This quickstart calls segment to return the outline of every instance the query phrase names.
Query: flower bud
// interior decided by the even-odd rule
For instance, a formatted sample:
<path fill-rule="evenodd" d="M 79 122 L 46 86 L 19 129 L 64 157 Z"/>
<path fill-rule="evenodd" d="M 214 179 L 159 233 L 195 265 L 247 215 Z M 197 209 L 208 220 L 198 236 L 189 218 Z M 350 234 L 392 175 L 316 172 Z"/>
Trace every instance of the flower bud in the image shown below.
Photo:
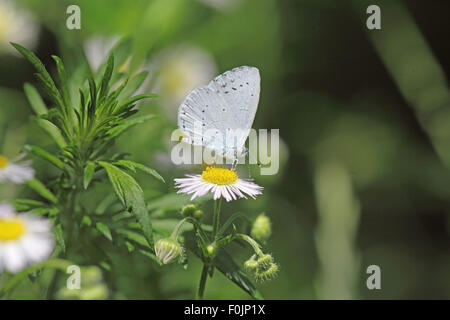
<path fill-rule="evenodd" d="M 209 255 L 212 256 L 216 253 L 217 247 L 213 244 L 211 244 L 206 247 L 208 248 L 206 248 Z"/>
<path fill-rule="evenodd" d="M 252 225 L 251 232 L 251 236 L 258 241 L 263 242 L 267 240 L 270 237 L 271 233 L 271 222 L 269 218 L 264 214 L 261 214 L 257 216 Z"/>
<path fill-rule="evenodd" d="M 175 240 L 171 238 L 163 238 L 159 240 L 158 240 L 155 245 L 155 252 L 158 259 L 158 260 L 164 264 L 168 264 L 172 262 L 176 259 L 182 254 L 183 250 L 182 246 Z"/>
<path fill-rule="evenodd" d="M 260 268 L 266 268 L 273 264 L 273 257 L 269 254 L 264 254 L 264 255 L 258 258 L 257 263 Z"/>
<path fill-rule="evenodd" d="M 196 205 L 191 203 L 184 206 L 181 210 L 181 214 L 185 217 L 192 217 L 197 209 L 197 207 Z"/>
<path fill-rule="evenodd" d="M 202 210 L 198 209 L 194 211 L 193 216 L 195 219 L 200 220 L 203 216 L 204 214 Z"/>
<path fill-rule="evenodd" d="M 271 263 L 269 267 L 264 269 L 265 268 L 258 268 L 258 269 L 255 273 L 255 279 L 258 281 L 262 282 L 270 280 L 276 277 L 279 270 L 279 268 L 277 264 L 273 263 Z"/>
<path fill-rule="evenodd" d="M 251 258 L 244 262 L 244 268 L 249 272 L 255 272 L 258 267 L 258 262 L 255 260 L 254 259 L 253 255 Z"/>

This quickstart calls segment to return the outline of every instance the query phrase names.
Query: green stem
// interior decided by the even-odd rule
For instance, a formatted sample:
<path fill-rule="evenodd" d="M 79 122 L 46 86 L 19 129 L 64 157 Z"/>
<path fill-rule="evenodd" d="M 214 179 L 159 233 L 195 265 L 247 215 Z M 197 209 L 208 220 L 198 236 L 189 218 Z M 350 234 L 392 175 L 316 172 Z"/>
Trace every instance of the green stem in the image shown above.
<path fill-rule="evenodd" d="M 250 245 L 258 256 L 261 257 L 265 254 L 261 250 L 260 246 L 254 239 L 247 235 L 243 234 L 235 234 L 235 238 L 243 240 L 250 244 Z"/>
<path fill-rule="evenodd" d="M 175 227 L 170 237 L 171 238 L 174 240 L 177 240 L 178 234 L 183 224 L 189 220 L 189 217 L 185 217 L 187 218 L 182 219 Z"/>
<path fill-rule="evenodd" d="M 206 258 L 204 256 L 204 262 L 201 276 L 197 294 L 197 299 L 199 300 L 203 299 L 204 292 L 205 290 L 208 273 L 211 268 L 213 268 L 210 263 L 210 261 L 205 262 Z M 221 200 L 221 198 L 217 199 L 219 200 L 215 200 L 213 220 L 213 236 L 212 234 L 213 241 L 217 240 L 220 220 Z M 212 272 L 211 275 L 212 277 Z"/>
<path fill-rule="evenodd" d="M 64 211 L 65 215 L 68 219 L 66 224 L 67 230 L 66 251 L 63 256 L 68 257 L 68 251 L 70 247 L 73 242 L 75 225 L 74 220 L 76 218 L 75 213 L 76 206 L 78 193 L 80 189 L 79 188 L 79 177 L 74 181 L 75 187 L 69 194 L 68 203 Z M 48 287 L 46 296 L 48 300 L 54 298 L 56 294 L 57 288 L 57 284 L 61 274 L 58 270 L 55 270 L 53 274 Z"/>
<path fill-rule="evenodd" d="M 259 244 L 252 238 L 247 235 L 243 234 L 231 234 L 229 235 L 214 242 L 214 243 L 217 247 L 218 248 L 222 247 L 230 243 L 234 240 L 239 239 L 246 241 L 253 249 L 258 256 L 262 257 L 264 254 L 261 249 Z"/>
<path fill-rule="evenodd" d="M 219 227 L 220 220 L 220 216 L 221 204 L 222 198 L 217 199 L 219 200 L 215 200 L 214 212 L 213 221 L 213 241 L 217 240 Z"/>
<path fill-rule="evenodd" d="M 199 285 L 197 294 L 196 299 L 198 300 L 202 300 L 203 298 L 206 285 L 207 278 L 209 267 L 207 264 L 204 264 L 203 267 Z"/>

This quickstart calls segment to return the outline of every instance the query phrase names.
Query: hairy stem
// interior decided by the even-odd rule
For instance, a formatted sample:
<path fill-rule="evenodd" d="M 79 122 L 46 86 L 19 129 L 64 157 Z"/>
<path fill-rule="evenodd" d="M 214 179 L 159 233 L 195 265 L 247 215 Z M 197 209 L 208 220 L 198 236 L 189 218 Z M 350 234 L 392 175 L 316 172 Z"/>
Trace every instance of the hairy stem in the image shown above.
<path fill-rule="evenodd" d="M 204 257 L 204 264 L 203 267 L 199 285 L 197 295 L 197 299 L 203 299 L 204 291 L 205 290 L 208 273 L 209 272 L 212 267 L 209 260 L 206 262 L 205 260 L 208 259 Z M 221 202 L 221 198 L 217 199 L 219 200 L 215 200 L 214 208 L 213 223 L 213 232 L 212 237 L 213 241 L 217 240 L 220 220 Z M 212 273 L 211 271 L 211 275 L 212 277 Z"/>
<path fill-rule="evenodd" d="M 65 256 L 67 257 L 70 246 L 73 243 L 74 231 L 76 225 L 74 220 L 75 218 L 75 213 L 77 201 L 77 197 L 79 192 L 79 178 L 76 178 L 74 183 L 75 187 L 70 193 L 68 197 L 68 203 L 62 212 L 63 212 L 68 219 L 66 227 L 67 227 L 67 232 L 68 236 L 66 242 L 66 249 Z M 46 296 L 47 296 L 47 299 L 51 299 L 55 298 L 57 288 L 56 286 L 58 282 L 61 273 L 59 270 L 55 270 L 51 279 L 49 285 Z"/>
<path fill-rule="evenodd" d="M 215 201 L 214 211 L 213 222 L 213 241 L 217 240 L 218 233 L 220 220 L 220 216 L 221 204 L 222 199 L 220 198 L 216 200 Z"/>
<path fill-rule="evenodd" d="M 237 234 L 231 234 L 214 242 L 215 245 L 219 248 L 224 246 L 228 244 L 237 239 L 243 240 L 247 242 L 253 249 L 256 254 L 261 258 L 264 254 L 261 249 L 259 244 L 252 238 L 249 236 L 245 234 L 235 233 Z"/>
<path fill-rule="evenodd" d="M 196 298 L 198 300 L 202 300 L 203 298 L 206 284 L 209 267 L 207 264 L 204 264 L 202 271 L 201 277 Z"/>

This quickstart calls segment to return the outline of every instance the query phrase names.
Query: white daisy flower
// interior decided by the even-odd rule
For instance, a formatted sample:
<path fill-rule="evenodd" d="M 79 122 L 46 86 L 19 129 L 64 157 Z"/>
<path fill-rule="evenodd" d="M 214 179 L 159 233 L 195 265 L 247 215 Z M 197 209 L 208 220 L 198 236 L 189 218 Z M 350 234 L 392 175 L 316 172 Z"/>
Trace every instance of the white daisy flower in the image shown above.
<path fill-rule="evenodd" d="M 154 76 L 155 82 L 151 90 L 160 93 L 160 104 L 163 108 L 162 111 L 166 113 L 171 119 L 176 119 L 178 107 L 188 92 L 195 87 L 206 84 L 214 77 L 217 71 L 215 60 L 211 54 L 202 48 L 188 45 L 179 45 L 164 50 L 159 54 L 156 57 L 146 68 L 155 72 Z M 147 88 L 145 82 L 142 88 Z M 148 81 L 152 81 L 149 77 Z"/>
<path fill-rule="evenodd" d="M 21 214 L 17 214 L 12 206 L 8 204 L 0 204 L 0 274 L 4 270 L 8 271 L 12 273 L 16 273 L 20 271 L 30 264 L 36 263 L 46 260 L 50 255 L 53 249 L 54 243 L 50 223 L 46 220 L 27 213 Z"/>
<path fill-rule="evenodd" d="M 0 183 L 11 182 L 17 184 L 21 184 L 27 181 L 32 179 L 34 176 L 34 171 L 31 167 L 31 161 L 20 162 L 16 162 L 21 159 L 16 159 L 16 161 L 9 161 L 5 156 L 0 155 Z"/>
<path fill-rule="evenodd" d="M 16 42 L 30 49 L 33 49 L 37 43 L 39 30 L 39 25 L 30 13 L 26 10 L 19 8 L 12 0 L 0 0 L 0 52 L 12 53 L 17 55 L 18 53 L 10 44 L 10 42 Z"/>
<path fill-rule="evenodd" d="M 255 199 L 257 195 L 262 194 L 262 187 L 250 181 L 239 178 L 235 170 L 215 167 L 207 167 L 205 171 L 203 171 L 201 175 L 186 175 L 186 178 L 175 179 L 175 187 L 179 189 L 178 193 L 192 194 L 191 200 L 205 195 L 209 192 L 213 193 L 214 200 L 224 197 L 227 202 L 239 198 L 243 198 L 247 199 L 247 195 L 254 199 Z"/>

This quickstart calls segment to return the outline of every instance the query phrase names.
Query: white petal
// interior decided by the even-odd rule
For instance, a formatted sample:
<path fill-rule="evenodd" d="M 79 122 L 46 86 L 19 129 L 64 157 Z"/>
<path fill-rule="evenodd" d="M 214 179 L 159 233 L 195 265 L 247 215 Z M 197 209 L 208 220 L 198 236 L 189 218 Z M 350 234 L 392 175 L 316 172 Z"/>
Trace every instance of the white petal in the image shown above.
<path fill-rule="evenodd" d="M 3 262 L 4 268 L 8 271 L 12 273 L 16 273 L 22 270 L 26 265 L 26 258 L 22 249 L 21 246 L 14 242 L 13 242 L 6 245 L 2 246 L 2 252 Z"/>
<path fill-rule="evenodd" d="M 34 170 L 30 167 L 28 162 L 24 163 L 17 163 L 19 164 L 12 163 L 8 164 L 0 173 L 0 182 L 6 182 L 8 181 L 17 184 L 21 184 L 33 178 L 34 176 Z"/>
<path fill-rule="evenodd" d="M 35 235 L 31 234 L 26 236 L 21 240 L 21 244 L 25 254 L 28 261 L 33 262 L 40 262 L 46 260 L 50 255 L 53 249 L 53 240 L 47 236 Z"/>

